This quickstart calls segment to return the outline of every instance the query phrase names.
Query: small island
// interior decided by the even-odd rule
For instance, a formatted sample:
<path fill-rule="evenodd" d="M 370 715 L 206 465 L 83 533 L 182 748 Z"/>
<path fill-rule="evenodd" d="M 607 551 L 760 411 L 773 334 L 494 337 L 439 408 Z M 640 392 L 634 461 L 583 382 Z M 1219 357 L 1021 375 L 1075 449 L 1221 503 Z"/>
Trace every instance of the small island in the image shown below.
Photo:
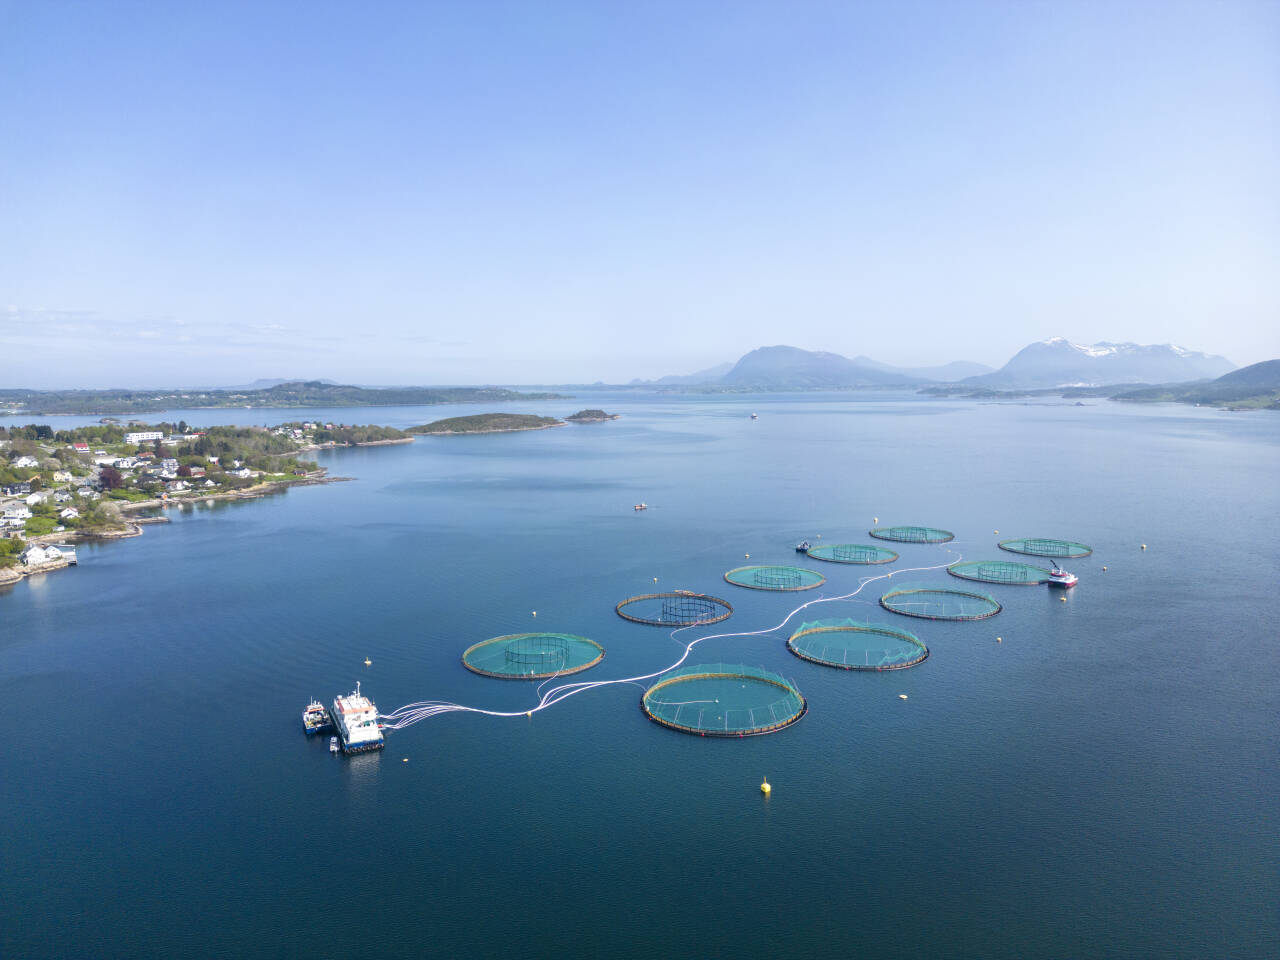
<path fill-rule="evenodd" d="M 593 423 L 619 419 L 619 415 L 613 414 L 609 414 L 602 410 L 593 408 L 581 410 L 574 414 L 567 417 L 566 420 L 570 422 L 583 423 Z"/>
<path fill-rule="evenodd" d="M 512 432 L 543 429 L 565 425 L 565 421 L 550 417 L 522 414 L 491 413 L 485 414 L 448 418 L 423 425 L 408 428 L 405 432 L 412 434 L 431 435 L 452 435 Z"/>

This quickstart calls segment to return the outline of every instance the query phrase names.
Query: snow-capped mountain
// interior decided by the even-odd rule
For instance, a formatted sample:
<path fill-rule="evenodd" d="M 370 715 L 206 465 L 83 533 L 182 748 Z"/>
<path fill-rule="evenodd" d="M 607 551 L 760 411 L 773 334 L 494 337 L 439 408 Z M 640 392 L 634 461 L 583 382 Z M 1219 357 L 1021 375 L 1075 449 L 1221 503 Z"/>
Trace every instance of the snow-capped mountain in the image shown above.
<path fill-rule="evenodd" d="M 1170 344 L 1156 345 L 1102 342 L 1089 345 L 1076 344 L 1061 336 L 1031 344 L 1020 351 L 1001 369 L 993 373 L 967 378 L 963 383 L 996 388 L 1048 388 L 1070 385 L 1104 385 L 1134 383 L 1158 384 L 1216 378 L 1236 368 L 1224 357 L 1208 355 Z"/>

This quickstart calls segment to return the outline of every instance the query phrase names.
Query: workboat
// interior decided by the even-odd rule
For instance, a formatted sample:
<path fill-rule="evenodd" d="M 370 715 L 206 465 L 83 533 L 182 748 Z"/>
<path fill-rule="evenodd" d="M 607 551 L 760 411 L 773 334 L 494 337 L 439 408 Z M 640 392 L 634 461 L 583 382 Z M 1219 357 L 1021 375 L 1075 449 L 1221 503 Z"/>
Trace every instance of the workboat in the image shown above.
<path fill-rule="evenodd" d="M 377 721 L 377 712 L 375 704 L 360 692 L 360 686 L 357 682 L 356 691 L 346 696 L 335 697 L 331 714 L 344 752 L 355 753 L 382 749 L 384 745 L 383 735 Z"/>
<path fill-rule="evenodd" d="M 1055 563 L 1051 568 L 1048 583 L 1051 587 L 1069 588 L 1075 586 L 1078 582 L 1078 576 L 1060 567 Z"/>
<path fill-rule="evenodd" d="M 803 540 L 797 544 L 795 548 L 797 553 L 807 553 L 811 546 L 810 542 L 807 540 Z"/>
<path fill-rule="evenodd" d="M 330 737 L 329 749 L 331 753 L 336 753 L 340 750 L 338 737 L 334 736 Z"/>
<path fill-rule="evenodd" d="M 759 419 L 757 414 L 753 412 L 750 416 L 751 420 L 755 420 Z"/>
<path fill-rule="evenodd" d="M 302 718 L 306 734 L 310 735 L 327 730 L 333 726 L 329 713 L 319 701 L 313 699 L 302 713 Z"/>
<path fill-rule="evenodd" d="M 634 505 L 634 510 L 639 511 L 648 510 L 648 504 L 643 502 L 638 504 Z"/>

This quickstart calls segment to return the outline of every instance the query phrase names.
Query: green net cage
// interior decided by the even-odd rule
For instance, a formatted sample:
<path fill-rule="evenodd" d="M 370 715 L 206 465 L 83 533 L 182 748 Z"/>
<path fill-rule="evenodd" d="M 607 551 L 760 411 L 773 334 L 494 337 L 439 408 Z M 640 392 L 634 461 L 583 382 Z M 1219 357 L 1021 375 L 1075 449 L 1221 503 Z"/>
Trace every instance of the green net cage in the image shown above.
<path fill-rule="evenodd" d="M 1016 585 L 1036 585 L 1048 582 L 1050 578 L 1050 570 L 1029 564 L 1007 561 L 991 560 L 993 561 L 968 561 L 952 564 L 947 569 L 950 574 L 961 579 L 983 582 Z"/>
<path fill-rule="evenodd" d="M 1002 606 L 994 597 L 977 591 L 927 587 L 903 587 L 888 592 L 880 598 L 881 606 L 894 613 L 926 619 L 963 621 L 984 619 L 1000 612 Z"/>
<path fill-rule="evenodd" d="M 881 671 L 908 668 L 925 660 L 929 654 L 927 647 L 913 633 L 887 626 L 843 618 L 821 620 L 803 623 L 787 640 L 787 649 L 800 658 L 824 665 L 848 670 Z"/>
<path fill-rule="evenodd" d="M 1063 540 L 1044 538 L 1021 538 L 1000 541 L 997 546 L 1004 551 L 1027 555 L 1064 559 L 1088 557 L 1093 551 L 1092 547 L 1081 543 Z"/>
<path fill-rule="evenodd" d="M 672 592 L 644 594 L 627 598 L 616 605 L 616 613 L 625 619 L 639 623 L 662 626 L 685 626 L 715 623 L 726 619 L 733 613 L 733 607 L 729 602 L 718 597 L 681 590 Z"/>
<path fill-rule="evenodd" d="M 753 589 L 775 591 L 799 591 L 812 589 L 820 586 L 826 582 L 825 577 L 816 571 L 801 567 L 756 565 L 736 568 L 725 573 L 723 578 L 729 583 Z"/>
<path fill-rule="evenodd" d="M 600 662 L 604 655 L 604 648 L 594 641 L 580 636 L 558 633 L 525 633 L 497 637 L 475 644 L 463 652 L 462 661 L 467 668 L 481 675 L 506 679 L 538 679 L 575 673 L 585 670 Z"/>
<path fill-rule="evenodd" d="M 793 682 L 763 668 L 740 665 L 712 664 L 682 668 L 665 676 L 647 690 L 642 699 L 642 710 L 654 721 L 680 731 L 704 736 L 741 737 L 775 732 L 795 722 L 806 713 L 807 703 Z"/>
<path fill-rule="evenodd" d="M 887 548 L 873 545 L 840 543 L 842 544 L 822 544 L 812 547 L 807 551 L 808 555 L 816 559 L 832 562 L 855 564 L 879 564 L 888 563 L 898 559 L 899 554 Z"/>
<path fill-rule="evenodd" d="M 954 539 L 954 533 L 943 529 L 921 526 L 894 526 L 896 527 L 877 528 L 869 531 L 870 536 L 880 539 L 908 543 L 941 543 L 950 541 Z"/>

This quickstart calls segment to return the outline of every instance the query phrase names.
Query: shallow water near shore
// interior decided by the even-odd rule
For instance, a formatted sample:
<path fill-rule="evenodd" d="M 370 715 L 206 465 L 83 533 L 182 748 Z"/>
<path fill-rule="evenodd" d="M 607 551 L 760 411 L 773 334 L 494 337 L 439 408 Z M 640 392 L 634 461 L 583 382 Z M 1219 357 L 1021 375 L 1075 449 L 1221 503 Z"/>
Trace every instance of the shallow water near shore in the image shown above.
<path fill-rule="evenodd" d="M 243 955 L 742 957 L 1265 956 L 1280 944 L 1280 764 L 1280 607 L 1274 591 L 1280 548 L 1280 417 L 1170 406 L 990 404 L 877 395 L 663 398 L 585 394 L 570 402 L 503 405 L 511 411 L 558 414 L 600 405 L 623 419 L 527 433 L 418 439 L 415 444 L 319 452 L 320 464 L 356 481 L 180 510 L 138 539 L 78 547 L 80 566 L 0 589 L 0 701 L 9 732 L 0 760 L 0 957 Z M 898 582 L 974 588 L 936 569 L 871 581 L 854 600 L 815 605 L 768 635 L 707 640 L 687 662 L 745 662 L 789 677 L 808 700 L 808 715 L 774 735 L 741 739 L 696 738 L 651 723 L 639 708 L 643 683 L 593 689 L 525 719 L 454 713 L 388 734 L 385 753 L 343 759 L 301 733 L 302 706 L 362 686 L 383 711 L 426 698 L 514 712 L 535 706 L 534 684 L 480 677 L 461 666 L 461 651 L 484 638 L 542 628 L 582 635 L 604 645 L 604 661 L 572 680 L 630 677 L 673 664 L 693 635 L 622 621 L 613 606 L 629 595 L 673 587 L 725 597 L 735 614 L 703 635 L 772 628 L 803 602 L 853 592 L 864 579 L 960 559 L 1013 559 L 995 541 L 1018 536 L 1064 537 L 1094 545 L 1094 555 L 1065 564 L 1082 579 L 1065 597 L 1044 587 L 980 585 L 1005 605 L 995 618 L 966 624 L 909 620 L 880 609 L 877 598 Z M 799 660 L 784 641 L 804 620 L 847 615 L 914 631 L 931 655 L 909 670 L 854 674 Z M 876 523 L 944 526 L 957 538 L 939 546 L 892 544 L 900 560 L 872 568 L 797 556 L 796 540 L 863 543 Z M 450 408 L 171 412 L 193 423 L 278 422 L 314 417 L 405 426 L 478 411 Z M 775 594 L 726 584 L 722 573 L 748 563 L 798 563 L 828 578 L 819 590 Z M 31 418 L 60 425 L 90 418 Z"/>

